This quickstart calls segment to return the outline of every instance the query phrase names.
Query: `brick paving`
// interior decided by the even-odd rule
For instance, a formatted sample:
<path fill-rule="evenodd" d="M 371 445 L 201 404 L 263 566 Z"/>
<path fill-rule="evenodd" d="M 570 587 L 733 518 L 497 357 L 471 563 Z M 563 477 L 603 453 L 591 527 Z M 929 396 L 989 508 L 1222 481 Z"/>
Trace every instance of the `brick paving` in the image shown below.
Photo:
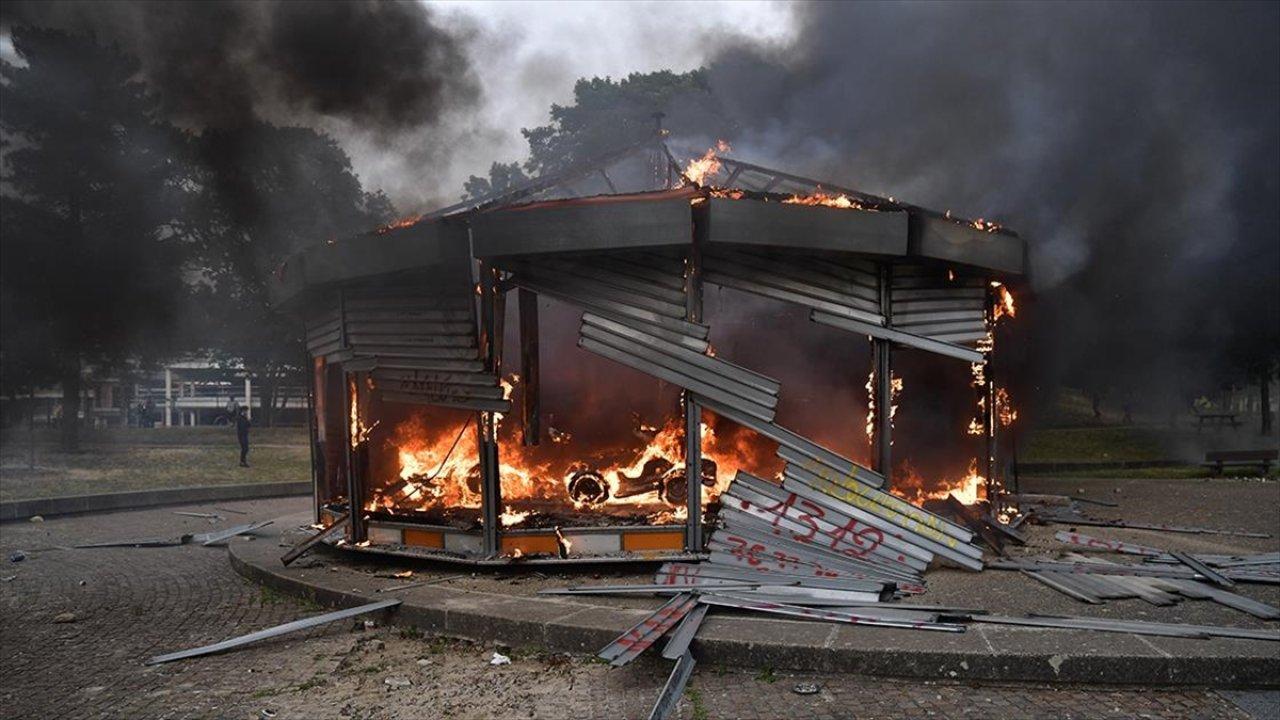
<path fill-rule="evenodd" d="M 174 509 L 212 511 L 205 505 L 7 524 L 0 528 L 0 579 L 0 609 L 0 717 L 279 718 L 629 718 L 646 716 L 670 668 L 648 658 L 616 670 L 586 658 L 535 654 L 516 655 L 511 665 L 490 666 L 492 647 L 420 637 L 411 630 L 391 628 L 355 631 L 351 623 L 338 623 L 226 654 L 148 668 L 141 661 L 153 654 L 186 648 L 282 623 L 314 612 L 314 608 L 260 589 L 232 572 L 223 549 L 200 547 L 69 549 L 69 545 L 94 541 L 195 532 L 284 515 L 304 508 L 305 498 L 216 503 L 248 512 L 216 523 L 172 514 Z M 680 718 L 1246 718 L 1250 716 L 1212 690 L 1021 685 L 981 686 L 944 682 L 899 681 L 843 675 L 801 675 L 700 666 L 678 710 Z M 820 693 L 804 697 L 791 691 L 799 682 L 817 683 Z M 23 563 L 8 563 L 8 555 L 19 548 L 29 555 Z M 55 615 L 75 612 L 75 622 L 54 623 Z M 397 689 L 386 680 L 411 682 Z"/>

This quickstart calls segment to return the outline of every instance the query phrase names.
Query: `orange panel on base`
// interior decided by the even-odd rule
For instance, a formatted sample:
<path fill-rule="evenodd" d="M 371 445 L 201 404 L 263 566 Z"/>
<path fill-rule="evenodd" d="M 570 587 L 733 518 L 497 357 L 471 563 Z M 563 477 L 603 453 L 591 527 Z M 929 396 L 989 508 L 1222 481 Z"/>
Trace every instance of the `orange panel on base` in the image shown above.
<path fill-rule="evenodd" d="M 526 555 L 537 553 L 545 553 L 555 555 L 559 555 L 559 546 L 554 533 L 544 535 L 522 535 L 502 536 L 501 541 L 501 551 L 505 554 L 510 554 L 517 550 Z"/>
<path fill-rule="evenodd" d="M 682 550 L 684 546 L 684 531 L 661 532 L 623 533 L 623 549 L 627 551 L 668 550 Z"/>
<path fill-rule="evenodd" d="M 430 531 L 415 529 L 403 529 L 403 544 L 409 546 L 415 546 L 444 549 L 444 537 L 442 532 Z"/>

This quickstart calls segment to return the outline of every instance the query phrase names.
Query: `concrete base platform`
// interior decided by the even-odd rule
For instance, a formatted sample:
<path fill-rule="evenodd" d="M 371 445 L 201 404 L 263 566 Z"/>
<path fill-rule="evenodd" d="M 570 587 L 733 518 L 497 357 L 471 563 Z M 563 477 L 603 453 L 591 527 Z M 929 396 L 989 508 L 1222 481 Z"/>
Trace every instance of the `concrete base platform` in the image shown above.
<path fill-rule="evenodd" d="M 1280 643 L 1232 639 L 1198 640 L 1023 627 L 972 626 L 962 634 L 827 624 L 731 613 L 717 607 L 705 622 L 692 647 L 702 667 L 724 665 L 936 679 L 1121 684 L 1280 687 Z M 634 569 L 606 572 L 543 568 L 486 570 L 459 573 L 459 569 L 404 560 L 398 566 L 378 565 L 326 549 L 285 569 L 279 559 L 286 547 L 304 536 L 296 529 L 311 522 L 306 514 L 281 518 L 260 533 L 261 541 L 230 544 L 230 562 L 240 574 L 286 593 L 306 597 L 328 606 L 350 606 L 395 596 L 405 601 L 392 618 L 394 623 L 434 633 L 562 652 L 594 653 L 663 602 L 651 597 L 555 597 L 535 595 L 536 588 L 572 584 L 646 582 L 648 575 Z M 986 607 L 1003 613 L 1021 605 L 1021 613 L 1053 611 L 1085 615 L 1077 606 L 1053 606 L 1052 592 L 1014 573 L 940 571 L 929 574 L 931 589 L 920 602 Z M 1161 614 L 1166 607 L 1136 610 L 1143 619 L 1173 622 L 1193 620 Z M 413 582 L 429 583 L 417 588 L 379 592 Z M 393 571 L 414 570 L 411 578 L 392 578 Z M 1235 622 L 1215 622 L 1256 626 L 1244 615 Z M 1193 616 L 1210 612 L 1206 603 L 1192 611 Z M 1004 597 L 1000 608 L 987 601 Z"/>

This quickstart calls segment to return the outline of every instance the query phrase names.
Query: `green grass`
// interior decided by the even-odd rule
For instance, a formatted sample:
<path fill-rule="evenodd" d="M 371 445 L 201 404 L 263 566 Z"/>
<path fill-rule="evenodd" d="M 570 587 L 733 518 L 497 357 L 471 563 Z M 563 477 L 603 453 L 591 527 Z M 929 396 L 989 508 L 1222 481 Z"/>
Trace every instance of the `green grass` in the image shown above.
<path fill-rule="evenodd" d="M 696 688 L 691 686 L 686 688 L 685 694 L 689 700 L 691 707 L 691 712 L 693 720 L 707 720 L 710 716 L 701 694 Z"/>
<path fill-rule="evenodd" d="M 1107 462 L 1114 461 L 1134 461 L 1167 459 L 1169 454 L 1165 448 L 1169 438 L 1166 432 L 1146 427 L 1123 426 L 1099 427 L 1051 428 L 1034 430 L 1028 433 L 1024 446 L 1019 448 L 1019 460 L 1023 462 L 1077 461 Z"/>
<path fill-rule="evenodd" d="M 86 432 L 79 452 L 63 453 L 52 431 L 37 431 L 33 447 L 24 431 L 7 430 L 0 448 L 0 500 L 7 500 L 168 488 L 262 482 L 306 481 L 310 473 L 310 458 L 304 430 L 270 428 L 255 431 L 251 437 L 250 468 L 238 467 L 238 446 L 233 432 L 225 428 L 116 429 Z M 34 447 L 34 468 L 30 466 Z"/>
<path fill-rule="evenodd" d="M 1101 477 L 1119 479 L 1196 479 L 1213 478 L 1210 469 L 1197 465 L 1180 465 L 1171 467 L 1147 468 L 1124 468 L 1100 470 L 1072 470 L 1051 472 L 1046 474 L 1056 478 L 1096 478 Z M 1258 468 L 1226 468 L 1220 479 L 1245 478 L 1256 478 L 1261 476 Z M 1272 478 L 1280 478 L 1280 468 L 1273 467 L 1267 477 Z"/>

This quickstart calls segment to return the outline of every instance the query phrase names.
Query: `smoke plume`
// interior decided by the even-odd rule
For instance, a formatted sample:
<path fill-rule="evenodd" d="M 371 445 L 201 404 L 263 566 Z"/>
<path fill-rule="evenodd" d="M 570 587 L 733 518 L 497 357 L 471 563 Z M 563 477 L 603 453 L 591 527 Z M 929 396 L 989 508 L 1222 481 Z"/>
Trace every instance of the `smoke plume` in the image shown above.
<path fill-rule="evenodd" d="M 798 6 L 800 31 L 785 47 L 740 42 L 720 49 L 710 64 L 712 89 L 742 130 L 733 145 L 740 156 L 842 184 L 1005 223 L 1029 239 L 1038 309 L 1033 325 L 1041 379 L 1113 388 L 1113 398 L 1127 394 L 1147 400 L 1176 391 L 1180 379 L 1280 345 L 1280 224 L 1277 219 L 1280 111 L 1280 10 L 1276 4 L 914 3 L 816 3 Z"/>

